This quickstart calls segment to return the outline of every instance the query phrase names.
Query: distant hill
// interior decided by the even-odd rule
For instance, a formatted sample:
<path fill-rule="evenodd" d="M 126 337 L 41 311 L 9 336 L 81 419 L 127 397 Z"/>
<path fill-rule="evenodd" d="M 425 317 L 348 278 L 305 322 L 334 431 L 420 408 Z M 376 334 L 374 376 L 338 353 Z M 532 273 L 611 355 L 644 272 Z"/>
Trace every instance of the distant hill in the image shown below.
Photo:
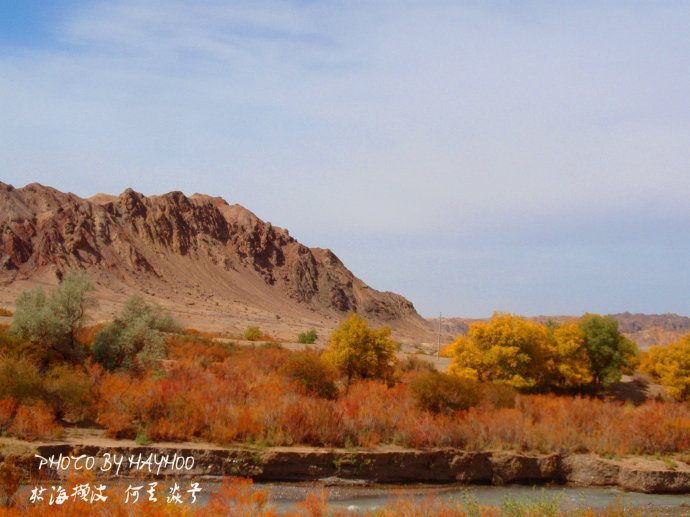
<path fill-rule="evenodd" d="M 619 322 L 621 332 L 631 333 L 646 330 L 652 328 L 658 328 L 663 330 L 685 334 L 690 332 L 690 317 L 680 316 L 676 314 L 646 315 L 648 314 L 633 314 L 626 312 L 613 315 Z"/>
<path fill-rule="evenodd" d="M 284 229 L 263 221 L 239 204 L 231 205 L 221 198 L 198 194 L 188 197 L 180 192 L 148 197 L 129 189 L 118 196 L 99 194 L 87 199 L 34 183 L 19 189 L 0 182 L 0 305 L 11 306 L 18 292 L 38 284 L 47 287 L 57 284 L 59 277 L 71 268 L 85 268 L 96 285 L 100 306 L 99 318 L 109 319 L 131 293 L 138 292 L 172 310 L 188 326 L 233 332 L 242 331 L 251 323 L 276 334 L 294 338 L 298 331 L 315 326 L 323 338 L 350 311 L 357 311 L 376 325 L 387 324 L 404 336 L 421 336 L 428 333 L 428 325 L 408 300 L 394 293 L 377 291 L 352 274 L 329 249 L 309 248 L 299 243 Z"/>

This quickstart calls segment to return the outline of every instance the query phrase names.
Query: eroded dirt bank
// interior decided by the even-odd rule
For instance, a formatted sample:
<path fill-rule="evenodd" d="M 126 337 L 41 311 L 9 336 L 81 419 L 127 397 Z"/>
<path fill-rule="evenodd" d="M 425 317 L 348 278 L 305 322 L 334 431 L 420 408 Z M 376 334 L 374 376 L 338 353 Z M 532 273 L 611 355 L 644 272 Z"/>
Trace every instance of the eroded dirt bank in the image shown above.
<path fill-rule="evenodd" d="M 114 441 L 110 444 L 67 443 L 35 444 L 4 439 L 0 451 L 0 459 L 17 463 L 27 475 L 44 478 L 64 478 L 75 465 L 88 471 L 86 459 L 92 457 L 87 464 L 97 476 L 117 475 L 121 477 L 162 477 L 166 476 L 197 477 L 233 475 L 251 477 L 257 481 L 324 481 L 328 483 L 405 483 L 530 484 L 558 483 L 574 486 L 616 486 L 626 490 L 648 493 L 690 493 L 690 465 L 680 461 L 650 459 L 635 457 L 613 460 L 587 454 L 553 454 L 535 455 L 501 451 L 471 452 L 454 449 L 414 450 L 390 447 L 368 450 L 325 449 L 304 447 L 250 448 L 223 448 L 202 444 L 161 444 L 142 446 L 129 442 Z M 61 457 L 64 468 L 56 467 Z"/>

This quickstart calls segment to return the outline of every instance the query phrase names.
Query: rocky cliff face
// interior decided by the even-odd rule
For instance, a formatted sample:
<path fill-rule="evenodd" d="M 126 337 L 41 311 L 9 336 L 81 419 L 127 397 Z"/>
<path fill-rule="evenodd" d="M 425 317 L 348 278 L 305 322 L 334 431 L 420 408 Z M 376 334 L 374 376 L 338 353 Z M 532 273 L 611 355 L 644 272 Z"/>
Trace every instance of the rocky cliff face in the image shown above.
<path fill-rule="evenodd" d="M 371 483 L 456 483 L 495 485 L 518 484 L 565 484 L 576 487 L 618 487 L 623 490 L 650 493 L 690 493 L 690 465 L 679 459 L 675 461 L 635 457 L 613 460 L 590 454 L 561 453 L 543 454 L 530 454 L 505 451 L 472 451 L 453 449 L 401 449 L 350 451 L 343 449 L 323 449 L 303 447 L 276 447 L 261 451 L 239 448 L 188 448 L 190 444 L 167 446 L 136 446 L 132 443 L 110 441 L 96 445 L 73 442 L 32 446 L 27 443 L 23 453 L 14 455 L 13 459 L 27 477 L 37 476 L 42 458 L 90 456 L 95 459 L 97 477 L 106 453 L 125 459 L 120 475 L 125 479 L 136 477 L 160 478 L 165 476 L 202 478 L 238 475 L 264 482 L 319 482 L 324 485 L 359 485 Z M 168 468 L 157 473 L 155 459 L 152 469 L 143 468 L 138 471 L 128 466 L 127 459 L 132 457 L 134 461 L 141 456 L 144 460 L 150 457 L 163 459 L 178 457 L 194 459 L 193 469 L 181 471 Z M 43 466 L 53 480 L 63 478 L 69 473 Z"/>
<path fill-rule="evenodd" d="M 376 291 L 354 276 L 330 250 L 306 247 L 290 236 L 287 230 L 273 226 L 239 205 L 230 205 L 222 199 L 198 194 L 188 197 L 180 192 L 148 197 L 129 189 L 118 196 L 99 194 L 87 200 L 36 183 L 18 189 L 0 182 L 0 281 L 5 288 L 24 287 L 33 280 L 48 284 L 55 282 L 68 268 L 85 267 L 101 291 L 124 295 L 127 291 L 138 290 L 179 305 L 222 314 L 224 308 L 258 318 L 291 316 L 294 321 L 311 314 L 311 319 L 338 319 L 354 310 L 376 322 L 426 329 L 426 324 L 409 301 L 396 294 Z"/>

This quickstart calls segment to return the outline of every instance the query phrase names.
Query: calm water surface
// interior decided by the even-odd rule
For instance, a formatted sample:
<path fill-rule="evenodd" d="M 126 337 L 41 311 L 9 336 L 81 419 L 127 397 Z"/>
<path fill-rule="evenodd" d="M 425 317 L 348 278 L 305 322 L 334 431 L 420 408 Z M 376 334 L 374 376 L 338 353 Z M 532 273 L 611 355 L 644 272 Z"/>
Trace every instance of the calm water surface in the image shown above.
<path fill-rule="evenodd" d="M 325 487 L 330 505 L 339 508 L 345 508 L 355 512 L 379 508 L 398 498 L 403 498 L 421 500 L 426 497 L 433 496 L 445 501 L 453 500 L 460 501 L 468 495 L 480 505 L 500 507 L 507 498 L 526 500 L 559 497 L 562 509 L 575 509 L 579 507 L 602 509 L 619 502 L 626 507 L 646 508 L 656 511 L 668 512 L 673 515 L 690 515 L 690 495 L 643 494 L 623 491 L 613 488 L 574 488 L 558 486 L 541 487 L 515 486 L 464 486 L 384 486 L 362 487 Z M 293 508 L 294 503 L 305 499 L 309 492 L 321 489 L 312 485 L 286 484 L 256 484 L 257 489 L 268 489 L 270 503 L 276 506 L 280 513 Z"/>

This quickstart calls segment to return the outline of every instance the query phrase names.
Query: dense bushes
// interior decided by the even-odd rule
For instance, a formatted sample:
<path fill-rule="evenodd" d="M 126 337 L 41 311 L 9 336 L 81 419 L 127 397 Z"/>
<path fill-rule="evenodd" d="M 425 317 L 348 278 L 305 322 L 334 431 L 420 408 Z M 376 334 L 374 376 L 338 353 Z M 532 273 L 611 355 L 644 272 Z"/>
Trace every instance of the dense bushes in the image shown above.
<path fill-rule="evenodd" d="M 506 384 L 486 382 L 481 383 L 474 380 L 441 373 L 436 371 L 430 371 L 418 376 L 411 381 L 410 389 L 418 407 L 427 411 L 450 414 L 457 411 L 466 410 L 481 404 L 495 408 L 514 407 L 517 394 L 516 390 Z"/>
<path fill-rule="evenodd" d="M 0 357 L 0 399 L 9 398 L 24 403 L 33 403 L 44 398 L 46 394 L 42 380 L 40 375 L 38 366 L 26 358 L 4 355 Z"/>
<path fill-rule="evenodd" d="M 90 415 L 92 409 L 94 382 L 91 376 L 81 368 L 66 364 L 53 366 L 45 375 L 43 381 L 45 393 L 44 399 L 53 410 L 57 418 L 73 422 L 81 421 Z"/>
<path fill-rule="evenodd" d="M 307 350 L 302 352 L 296 352 L 290 355 L 286 362 L 281 369 L 281 372 L 289 378 L 297 382 L 300 387 L 308 394 L 315 394 L 321 397 L 328 398 L 332 398 L 336 396 L 338 392 L 336 385 L 338 374 L 337 370 L 329 363 L 323 360 L 321 355 L 312 350 Z"/>
<path fill-rule="evenodd" d="M 472 449 L 499 448 L 538 451 L 590 451 L 606 454 L 645 454 L 681 452 L 690 446 L 690 407 L 677 403 L 647 402 L 638 407 L 592 398 L 545 395 L 518 395 L 506 385 L 482 384 L 477 385 L 477 405 L 466 410 L 454 411 L 445 400 L 439 403 L 444 409 L 438 413 L 420 408 L 412 385 L 420 375 L 438 376 L 413 372 L 392 387 L 375 379 L 355 381 L 348 390 L 331 399 L 318 398 L 314 390 L 310 394 L 287 374 L 293 353 L 273 349 L 265 358 L 259 350 L 238 350 L 230 359 L 204 367 L 182 361 L 163 377 L 148 375 L 138 381 L 140 388 L 135 394 L 129 388 L 133 378 L 128 374 L 104 374 L 99 393 L 99 421 L 114 436 L 134 436 L 142 430 L 151 440 L 200 438 L 220 443 L 245 442 L 278 445 L 305 444 L 321 446 L 344 446 L 348 443 L 356 446 L 369 447 L 389 443 L 410 447 L 452 446 Z"/>
<path fill-rule="evenodd" d="M 418 406 L 422 409 L 436 413 L 451 413 L 455 411 L 468 409 L 479 404 L 479 382 L 474 380 L 433 371 L 418 377 L 412 381 L 410 388 Z"/>
<path fill-rule="evenodd" d="M 389 443 L 407 447 L 451 446 L 472 449 L 499 448 L 539 451 L 590 451 L 606 454 L 645 454 L 681 452 L 690 447 L 690 408 L 687 404 L 648 402 L 636 407 L 592 398 L 519 394 L 500 375 L 496 382 L 434 372 L 433 366 L 415 358 L 399 363 L 394 372 L 388 330 L 370 330 L 363 320 L 353 316 L 334 334 L 333 345 L 326 358 L 311 349 L 294 353 L 280 347 L 241 347 L 198 333 L 162 333 L 175 328 L 159 309 L 132 298 L 115 323 L 100 330 L 93 351 L 104 367 L 86 360 L 83 366 L 62 362 L 44 363 L 15 354 L 24 341 L 0 333 L 0 346 L 6 350 L 0 357 L 0 431 L 30 439 L 54 433 L 56 422 L 97 421 L 111 437 L 146 437 L 150 441 L 199 439 L 224 444 L 236 442 L 270 445 L 358 446 L 363 448 Z M 562 371 L 547 362 L 556 355 L 583 360 L 584 331 L 570 323 L 544 330 L 527 329 L 526 334 L 543 339 L 545 354 L 536 363 L 546 365 L 550 382 L 562 383 L 579 375 L 578 370 Z M 143 335 L 172 359 L 152 367 L 138 356 L 146 349 L 137 338 Z M 519 385 L 532 379 L 541 382 L 523 357 L 524 367 Z M 512 323 L 506 320 L 494 340 L 496 344 L 509 335 Z M 340 355 L 353 363 L 335 361 Z M 500 359 L 501 348 L 493 353 Z M 558 351 L 551 346 L 560 342 Z"/>
<path fill-rule="evenodd" d="M 27 437 L 53 433 L 55 416 L 65 419 L 94 418 L 111 436 L 132 438 L 145 435 L 150 441 L 202 439 L 218 443 L 246 442 L 270 445 L 371 446 L 390 443 L 408 447 L 456 446 L 471 449 L 500 448 L 539 451 L 590 451 L 606 454 L 645 454 L 681 452 L 690 447 L 690 406 L 674 402 L 647 402 L 638 407 L 591 398 L 545 395 L 520 395 L 504 384 L 481 383 L 455 384 L 457 379 L 420 368 L 401 373 L 398 382 L 389 386 L 388 381 L 371 379 L 353 381 L 349 390 L 332 391 L 332 373 L 315 352 L 233 347 L 217 357 L 213 345 L 201 337 L 172 335 L 167 339 L 177 347 L 188 346 L 196 350 L 194 357 L 178 357 L 162 371 L 107 371 L 94 366 L 84 369 L 68 365 L 56 366 L 43 373 L 28 360 L 5 357 L 0 360 L 0 430 Z M 42 431 L 32 431 L 28 418 L 38 407 L 43 416 Z"/>
<path fill-rule="evenodd" d="M 18 404 L 13 398 L 4 398 L 0 400 L 0 432 L 4 435 L 9 434 L 18 438 L 31 441 L 41 438 L 50 438 L 58 432 L 59 428 L 56 422 L 54 412 L 41 400 L 31 404 Z"/>
<path fill-rule="evenodd" d="M 402 373 L 415 372 L 422 372 L 437 371 L 435 366 L 430 362 L 426 360 L 420 358 L 416 356 L 409 356 L 397 363 L 397 370 Z"/>
<path fill-rule="evenodd" d="M 93 386 L 93 379 L 80 367 L 76 367 L 67 363 L 57 364 L 42 374 L 37 365 L 25 358 L 6 356 L 0 356 L 0 401 L 5 401 L 4 414 L 8 415 L 13 404 L 22 407 L 32 407 L 40 403 L 42 407 L 49 409 L 54 417 L 70 421 L 79 421 L 86 417 L 92 408 L 93 400 L 92 394 Z"/>
<path fill-rule="evenodd" d="M 188 329 L 183 333 L 172 334 L 167 336 L 167 348 L 168 358 L 172 360 L 178 360 L 182 359 L 189 360 L 207 366 L 215 362 L 221 362 L 229 357 L 240 349 L 235 342 L 218 341 L 212 336 Z"/>

